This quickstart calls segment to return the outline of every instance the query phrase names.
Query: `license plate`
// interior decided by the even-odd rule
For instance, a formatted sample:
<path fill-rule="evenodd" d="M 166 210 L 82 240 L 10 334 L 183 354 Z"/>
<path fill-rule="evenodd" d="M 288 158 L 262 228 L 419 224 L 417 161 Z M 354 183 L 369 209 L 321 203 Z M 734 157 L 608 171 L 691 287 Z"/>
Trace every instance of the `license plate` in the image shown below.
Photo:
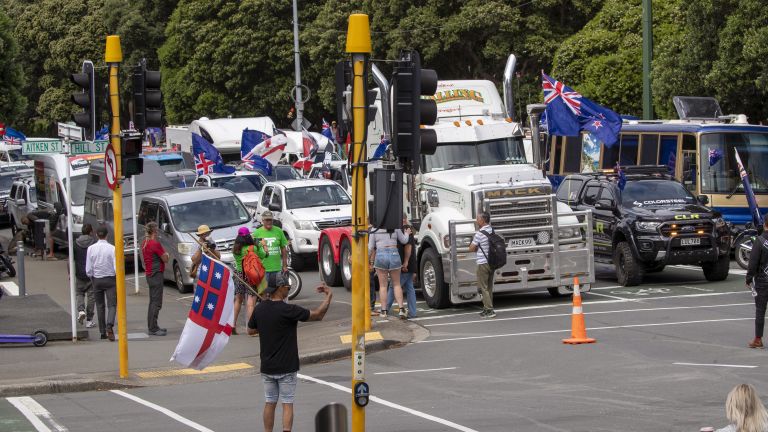
<path fill-rule="evenodd" d="M 682 238 L 681 241 L 681 245 L 683 246 L 687 246 L 700 245 L 701 243 L 701 239 L 699 238 Z"/>
<path fill-rule="evenodd" d="M 535 246 L 535 242 L 533 238 L 523 238 L 521 239 L 510 239 L 509 242 L 509 247 Z"/>

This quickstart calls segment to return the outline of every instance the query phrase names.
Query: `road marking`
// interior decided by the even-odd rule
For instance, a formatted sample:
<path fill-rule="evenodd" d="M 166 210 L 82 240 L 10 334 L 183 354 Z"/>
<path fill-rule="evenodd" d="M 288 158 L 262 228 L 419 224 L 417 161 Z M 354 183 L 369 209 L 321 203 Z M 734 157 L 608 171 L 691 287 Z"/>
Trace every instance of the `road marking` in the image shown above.
<path fill-rule="evenodd" d="M 744 291 L 721 292 L 694 294 L 677 295 L 652 297 L 644 298 L 643 301 L 663 299 L 691 298 L 739 294 L 749 294 L 749 291 L 743 290 Z M 555 304 L 530 306 L 505 308 L 501 309 L 494 309 L 498 313 L 508 312 L 563 307 L 572 307 L 572 302 Z M 450 314 L 426 317 L 421 317 L 410 319 L 410 321 L 422 321 L 429 320 L 444 319 L 462 316 L 477 314 L 477 312 L 461 312 L 463 313 Z M 584 302 L 585 305 L 623 303 L 637 302 L 637 299 L 621 298 L 621 300 L 609 300 L 587 301 Z"/>
<path fill-rule="evenodd" d="M 640 302 L 640 300 L 638 299 L 629 299 L 622 297 L 614 296 L 606 294 L 598 293 L 594 292 L 590 292 L 589 295 L 591 295 L 608 298 L 622 300 L 630 300 L 634 302 Z"/>
<path fill-rule="evenodd" d="M 135 374 L 144 379 L 176 376 L 195 375 L 214 373 L 227 372 L 252 368 L 255 366 L 245 363 L 232 363 L 234 364 L 229 364 L 210 366 L 202 370 L 190 369 L 183 369 L 161 370 L 138 372 Z"/>
<path fill-rule="evenodd" d="M 168 409 L 143 399 L 120 390 L 110 390 L 111 392 L 153 409 L 189 427 L 201 432 L 215 432 L 210 429 L 203 426 L 176 413 Z"/>
<path fill-rule="evenodd" d="M 695 290 L 703 292 L 714 292 L 714 290 L 710 289 L 696 287 L 685 285 L 681 286 L 681 287 L 686 289 Z"/>
<path fill-rule="evenodd" d="M 679 362 L 675 362 L 674 365 L 697 366 L 719 367 L 742 368 L 756 368 L 759 366 L 753 365 L 744 365 L 722 364 L 705 364 L 693 363 Z"/>
<path fill-rule="evenodd" d="M 702 271 L 701 267 L 690 266 L 686 265 L 673 265 L 675 266 L 670 266 L 672 267 L 687 270 L 697 271 L 700 272 Z M 730 268 L 729 270 L 729 274 L 742 275 L 746 275 L 746 271 L 747 270 Z"/>
<path fill-rule="evenodd" d="M 368 342 L 378 340 L 383 340 L 383 337 L 379 331 L 375 331 L 373 332 L 367 332 L 365 335 L 365 341 Z M 344 344 L 351 344 L 352 340 L 352 334 L 347 334 L 345 335 L 340 335 L 341 343 Z"/>
<path fill-rule="evenodd" d="M 399 410 L 440 424 L 463 432 L 478 432 L 478 431 L 455 423 L 414 409 L 402 406 L 375 396 L 370 396 L 370 400 L 391 408 Z M 351 394 L 351 389 L 338 384 L 326 381 L 302 374 L 297 374 L 298 378 L 319 384 L 325 385 L 338 390 Z"/>
<path fill-rule="evenodd" d="M 25 416 L 35 428 L 39 432 L 68 432 L 67 428 L 57 423 L 49 411 L 47 410 L 35 400 L 30 397 L 8 397 L 7 400 Z"/>
<path fill-rule="evenodd" d="M 679 325 L 701 323 L 753 320 L 754 316 L 750 318 L 734 318 L 710 320 L 683 321 L 679 322 L 639 324 L 615 326 L 592 327 L 586 329 L 591 331 L 600 330 L 647 327 Z M 430 339 L 414 342 L 415 343 L 428 343 L 454 341 L 481 339 L 495 338 L 517 336 L 533 335 L 571 332 L 571 329 L 565 329 L 563 330 L 537 331 L 491 335 L 475 336 L 451 338 L 439 339 Z"/>
<path fill-rule="evenodd" d="M 458 368 L 456 367 L 446 367 L 444 368 L 438 368 L 428 369 L 414 370 L 398 371 L 382 372 L 374 373 L 374 375 L 378 375 L 399 374 L 411 373 L 424 372 L 439 371 L 450 370 L 454 370 Z"/>
<path fill-rule="evenodd" d="M 658 311 L 694 309 L 708 308 L 729 307 L 751 305 L 755 302 L 746 302 L 744 303 L 737 303 L 716 305 L 683 306 L 675 307 L 645 308 L 590 312 L 584 312 L 584 315 L 594 315 L 635 312 Z M 561 314 L 552 314 L 532 316 L 502 318 L 473 320 L 469 321 L 453 322 L 433 324 L 425 324 L 424 327 L 432 328 L 433 327 L 481 323 L 491 323 L 501 321 L 532 319 L 543 318 L 571 316 L 573 313 L 563 313 Z"/>

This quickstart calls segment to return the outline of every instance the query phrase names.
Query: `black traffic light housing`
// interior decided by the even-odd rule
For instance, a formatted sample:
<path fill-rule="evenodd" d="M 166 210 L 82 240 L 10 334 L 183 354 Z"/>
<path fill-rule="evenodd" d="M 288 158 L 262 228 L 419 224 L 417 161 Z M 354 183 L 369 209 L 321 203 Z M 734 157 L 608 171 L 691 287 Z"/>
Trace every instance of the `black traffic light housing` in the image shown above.
<path fill-rule="evenodd" d="M 71 101 L 84 110 L 74 114 L 73 119 L 76 125 L 84 129 L 85 135 L 83 138 L 87 140 L 94 140 L 96 131 L 98 130 L 100 108 L 96 90 L 97 86 L 97 79 L 93 63 L 87 59 L 82 65 L 82 73 L 75 73 L 70 75 L 70 80 L 80 88 L 80 91 L 72 93 Z"/>
<path fill-rule="evenodd" d="M 146 60 L 142 58 L 142 61 L 135 67 L 133 75 L 133 96 L 134 118 L 134 128 L 143 133 L 147 128 L 154 127 L 162 127 L 162 94 L 160 89 L 161 81 L 161 75 L 160 71 L 152 71 L 146 69 Z"/>
<path fill-rule="evenodd" d="M 122 177 L 129 178 L 132 176 L 142 174 L 143 170 L 142 145 L 142 133 L 135 130 L 123 131 L 120 136 L 121 140 L 121 155 L 120 153 Z"/>
<path fill-rule="evenodd" d="M 436 93 L 438 77 L 436 71 L 429 69 L 422 69 L 420 57 L 418 51 L 404 51 L 394 70 L 392 95 L 393 126 L 392 142 L 393 152 L 409 173 L 418 174 L 422 155 L 434 154 L 437 146 L 437 138 L 434 130 L 420 127 L 424 125 L 433 125 L 437 119 L 437 107 L 434 98 L 423 99 L 422 96 L 432 97 Z"/>

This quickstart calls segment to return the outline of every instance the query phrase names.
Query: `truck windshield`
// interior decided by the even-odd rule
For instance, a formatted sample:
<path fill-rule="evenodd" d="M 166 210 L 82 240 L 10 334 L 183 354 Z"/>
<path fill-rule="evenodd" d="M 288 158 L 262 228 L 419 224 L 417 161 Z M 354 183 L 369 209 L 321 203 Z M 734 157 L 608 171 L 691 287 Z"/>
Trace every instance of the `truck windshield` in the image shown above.
<path fill-rule="evenodd" d="M 729 194 L 735 191 L 743 193 L 743 186 L 740 178 L 734 150 L 738 151 L 741 160 L 749 176 L 751 187 L 755 193 L 768 193 L 768 133 L 710 133 L 701 135 L 700 165 L 701 179 L 701 191 L 706 194 L 713 193 L 720 193 Z M 714 156 L 710 158 L 710 152 Z M 710 166 L 710 161 L 714 162 Z"/>
<path fill-rule="evenodd" d="M 287 208 L 291 209 L 313 207 L 351 204 L 351 200 L 345 191 L 337 184 L 331 185 L 327 184 L 321 185 L 290 188 L 285 190 L 286 202 Z"/>
<path fill-rule="evenodd" d="M 261 190 L 266 182 L 265 182 L 261 176 L 257 175 L 243 175 L 239 176 L 212 178 L 212 186 L 227 189 L 235 193 L 242 193 L 257 192 Z"/>
<path fill-rule="evenodd" d="M 72 205 L 76 206 L 80 206 L 84 205 L 86 191 L 87 181 L 88 176 L 84 174 L 84 175 L 73 176 L 70 178 L 72 193 L 71 192 Z M 62 179 L 64 185 L 66 188 L 66 180 Z"/>
<path fill-rule="evenodd" d="M 627 183 L 621 194 L 622 204 L 626 207 L 641 207 L 670 206 L 690 204 L 696 203 L 696 199 L 690 193 L 682 184 L 673 181 L 665 180 L 644 180 L 642 181 L 631 181 Z"/>
<path fill-rule="evenodd" d="M 172 158 L 167 159 L 156 159 L 161 168 L 163 172 L 172 172 L 182 170 L 186 168 L 183 158 Z"/>
<path fill-rule="evenodd" d="M 435 155 L 426 155 L 426 172 L 440 171 L 458 168 L 477 166 L 486 166 L 510 164 L 527 164 L 521 137 L 511 137 L 502 139 L 479 142 L 439 143 Z"/>
<path fill-rule="evenodd" d="M 196 230 L 199 226 L 204 224 L 213 229 L 247 223 L 250 219 L 248 211 L 244 207 L 239 200 L 234 197 L 223 197 L 175 205 L 170 207 L 171 217 L 175 226 L 179 231 L 186 232 L 191 232 Z"/>

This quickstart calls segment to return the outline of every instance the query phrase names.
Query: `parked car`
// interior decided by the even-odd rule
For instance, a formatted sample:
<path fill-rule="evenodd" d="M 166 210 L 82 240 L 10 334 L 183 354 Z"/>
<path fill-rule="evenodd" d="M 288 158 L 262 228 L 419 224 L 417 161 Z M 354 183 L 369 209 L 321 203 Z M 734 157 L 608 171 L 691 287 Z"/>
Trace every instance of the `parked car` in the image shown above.
<path fill-rule="evenodd" d="M 22 218 L 31 212 L 37 209 L 37 199 L 34 181 L 32 177 L 23 177 L 16 179 L 11 187 L 10 194 L 7 203 L 7 210 L 10 220 L 12 235 L 15 235 L 21 229 L 28 228 L 22 224 Z"/>
<path fill-rule="evenodd" d="M 253 220 L 246 208 L 233 192 L 223 188 L 214 188 L 201 187 L 197 188 L 176 189 L 153 196 L 145 196 L 141 202 L 137 221 L 139 234 L 144 237 L 146 223 L 153 221 L 157 222 L 159 226 L 158 240 L 170 255 L 170 259 L 165 268 L 164 278 L 174 281 L 179 291 L 183 293 L 190 291 L 194 280 L 190 273 L 192 265 L 191 257 L 198 248 L 195 233 L 199 225 L 207 225 L 213 230 L 211 237 L 221 255 L 221 260 L 229 264 L 233 263 L 232 247 L 239 228 L 245 226 L 254 229 Z"/>
<path fill-rule="evenodd" d="M 708 200 L 706 196 L 694 197 L 683 184 L 669 176 L 667 166 L 624 167 L 625 174 L 621 180 L 616 173 L 573 174 L 566 177 L 558 188 L 557 199 L 575 210 L 591 210 L 593 214 L 594 250 L 595 261 L 614 265 L 619 285 L 628 286 L 640 284 L 645 273 L 662 271 L 666 265 L 681 264 L 701 266 L 708 281 L 720 281 L 726 279 L 729 273 L 730 253 L 730 230 L 719 213 L 705 206 Z"/>
<path fill-rule="evenodd" d="M 261 214 L 267 210 L 273 211 L 274 221 L 279 221 L 289 241 L 290 266 L 300 272 L 306 262 L 316 261 L 320 231 L 325 228 L 351 226 L 351 199 L 345 190 L 337 183 L 331 180 L 319 179 L 268 182 L 263 188 L 261 199 L 256 210 L 257 218 L 261 221 Z"/>
<path fill-rule="evenodd" d="M 255 211 L 263 188 L 267 181 L 260 173 L 249 171 L 237 171 L 231 174 L 214 173 L 201 175 L 197 179 L 194 184 L 195 187 L 210 187 L 223 188 L 234 192 L 241 201 L 248 207 L 251 212 Z"/>
<path fill-rule="evenodd" d="M 261 174 L 269 181 L 299 180 L 304 178 L 296 169 L 289 165 L 277 165 L 272 168 L 272 173 L 268 174 L 258 169 L 253 170 Z"/>
<path fill-rule="evenodd" d="M 352 192 L 352 188 L 350 175 L 347 169 L 347 161 L 335 160 L 327 164 L 321 163 L 314 163 L 307 177 L 310 178 L 329 179 L 335 181 L 347 191 L 351 196 Z"/>
<path fill-rule="evenodd" d="M 7 222 L 12 224 L 12 222 L 7 204 L 11 196 L 11 194 L 15 180 L 21 177 L 32 178 L 33 170 L 25 166 L 24 169 L 4 171 L 0 172 L 0 222 Z"/>

